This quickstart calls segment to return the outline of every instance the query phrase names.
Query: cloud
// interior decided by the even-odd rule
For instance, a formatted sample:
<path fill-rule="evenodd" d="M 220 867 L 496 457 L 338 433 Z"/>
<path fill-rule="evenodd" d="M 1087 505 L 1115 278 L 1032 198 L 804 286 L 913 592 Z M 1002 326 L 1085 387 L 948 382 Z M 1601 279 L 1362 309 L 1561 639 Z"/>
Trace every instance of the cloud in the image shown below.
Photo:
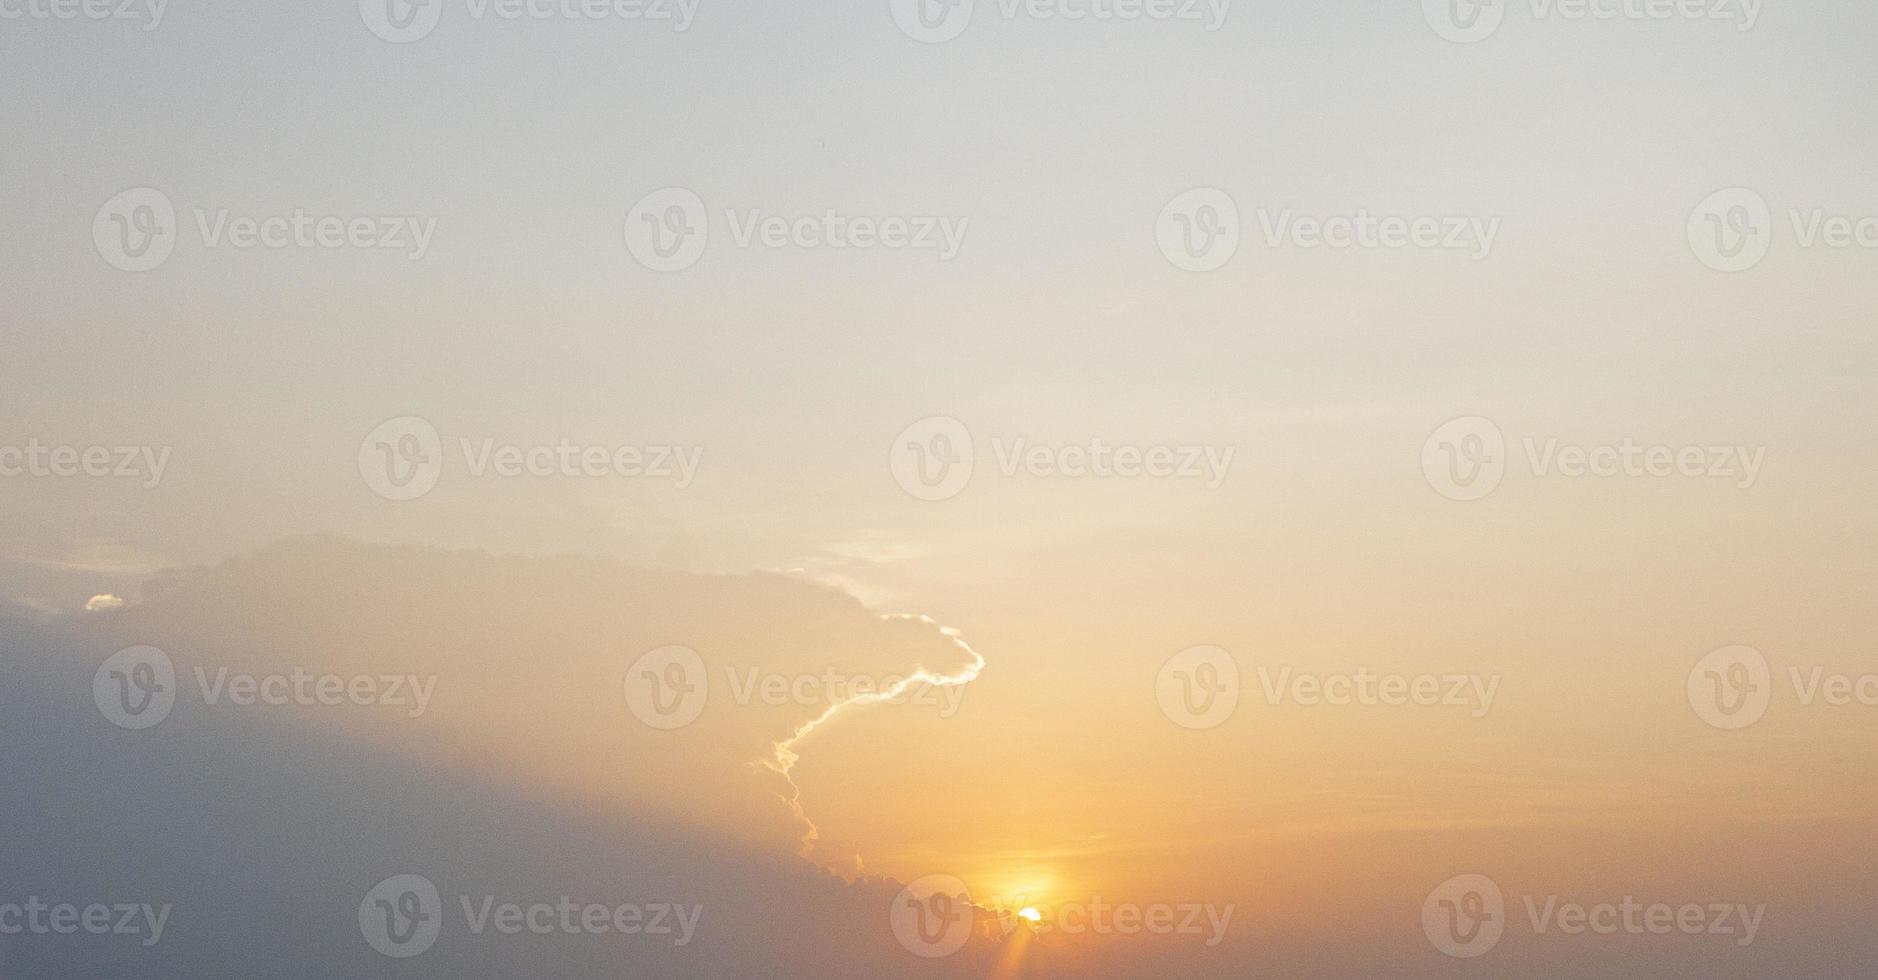
<path fill-rule="evenodd" d="M 116 936 L 10 936 L 0 947 L 0 967 L 8 977 L 137 976 L 319 980 L 336 975 L 482 980 L 526 975 L 595 976 L 961 977 L 983 975 L 994 949 L 973 947 L 937 965 L 920 962 L 896 944 L 887 922 L 899 883 L 875 877 L 846 882 L 783 849 L 753 846 L 708 825 L 628 805 L 584 806 L 538 792 L 505 774 L 440 767 L 390 744 L 260 711 L 177 711 L 150 732 L 120 731 L 90 705 L 91 673 L 107 654 L 83 622 L 0 622 L 0 734 L 9 746 L 0 763 L 10 805 L 0 809 L 0 902 L 146 903 L 173 906 L 161 943 Z M 561 897 L 598 905 L 683 905 L 701 910 L 693 940 L 680 947 L 674 937 L 473 933 L 463 904 L 558 902 Z M 358 923 L 359 905 L 375 883 L 402 874 L 424 875 L 441 893 L 443 928 L 434 948 L 395 964 L 369 946 Z"/>
<path fill-rule="evenodd" d="M 338 538 L 301 538 L 216 567 L 169 572 L 149 582 L 144 601 L 94 625 L 104 646 L 152 645 L 165 650 L 186 682 L 211 682 L 223 674 L 400 677 L 435 685 L 421 718 L 397 711 L 290 706 L 280 711 L 297 722 L 381 743 L 439 764 L 602 805 L 628 804 L 702 823 L 744 842 L 791 851 L 814 832 L 778 755 L 845 701 L 870 702 L 847 689 L 850 677 L 886 682 L 909 677 L 964 682 L 984 661 L 958 638 L 921 617 L 881 616 L 837 590 L 778 575 L 707 575 L 644 569 L 602 559 L 497 557 L 482 552 L 366 545 Z M 676 644 L 697 653 L 704 704 L 694 721 L 668 731 L 634 716 L 627 699 L 628 671 L 643 654 Z"/>
<path fill-rule="evenodd" d="M 869 671 L 965 684 L 986 664 L 961 638 L 918 616 L 884 617 L 833 590 L 773 575 L 687 575 L 586 558 L 522 558 L 300 538 L 212 568 L 169 571 L 112 615 L 0 616 L 0 775 L 9 803 L 0 810 L 0 899 L 173 903 L 163 942 L 153 947 L 79 937 L 0 943 L 0 974 L 29 978 L 98 975 L 312 978 L 389 975 L 391 964 L 366 943 L 358 913 L 366 892 L 392 875 L 425 875 L 443 896 L 447 927 L 433 949 L 396 965 L 400 977 L 472 980 L 518 976 L 984 977 L 1021 969 L 1025 976 L 1443 976 L 1448 964 L 1426 953 L 1413 912 L 1426 885 L 1400 865 L 1451 838 L 1410 830 L 1316 854 L 1275 847 L 1238 860 L 1204 839 L 1173 840 L 1154 862 L 1207 862 L 1249 882 L 1227 940 L 1213 948 L 1183 937 L 1034 935 L 985 908 L 961 950 L 932 960 L 912 956 L 891 927 L 901 882 L 844 866 L 845 877 L 798 855 L 815 801 L 796 799 L 782 758 L 889 728 L 818 721 L 901 708 L 821 695 L 772 703 L 735 696 L 723 673 L 811 677 Z M 694 941 L 682 946 L 648 937 L 474 934 L 460 904 L 556 902 L 563 896 L 582 903 L 702 906 Z M 371 704 L 229 704 L 230 676 L 432 677 L 435 696 L 421 715 Z M 682 642 L 710 667 L 709 697 L 692 723 L 663 730 L 640 722 L 626 704 L 627 668 L 647 652 Z M 174 664 L 176 705 L 156 727 L 132 731 L 109 721 L 112 655 L 138 643 L 159 647 Z M 1666 947 L 1647 962 L 1613 946 L 1602 959 L 1513 961 L 1520 976 L 1670 975 L 1686 950 Z M 1329 861 L 1318 895 L 1288 893 L 1272 861 Z M 1835 968 L 1772 936 L 1755 946 L 1829 977 Z M 1308 916 L 1329 897 L 1352 909 L 1410 909 L 1407 915 Z M 952 746 L 914 741 L 892 747 L 911 766 Z M 895 790 L 941 795 L 943 787 L 901 779 Z M 1209 899 L 1178 894 L 1124 897 L 1141 902 Z M 224 691 L 221 704 L 205 704 L 204 683 Z"/>

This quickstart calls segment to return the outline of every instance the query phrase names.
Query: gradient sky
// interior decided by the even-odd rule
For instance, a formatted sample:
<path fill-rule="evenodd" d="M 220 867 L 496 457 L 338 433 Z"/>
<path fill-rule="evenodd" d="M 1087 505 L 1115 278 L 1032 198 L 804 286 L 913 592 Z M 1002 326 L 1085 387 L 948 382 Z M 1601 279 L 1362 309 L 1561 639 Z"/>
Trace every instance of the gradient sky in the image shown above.
<path fill-rule="evenodd" d="M 167 478 L 151 491 L 103 480 L 0 479 L 0 597 L 65 612 L 170 568 L 212 565 L 303 533 L 538 556 L 571 552 L 696 573 L 776 572 L 849 591 L 877 612 L 929 614 L 988 659 L 952 719 L 888 707 L 847 716 L 805 741 L 795 778 L 833 866 L 907 878 L 943 870 L 991 892 L 1240 902 L 1250 941 L 1384 935 L 1411 956 L 1433 956 L 1409 923 L 1430 886 L 1478 870 L 1544 893 L 1779 902 L 1820 931 L 1875 904 L 1869 891 L 1874 707 L 1779 709 L 1748 733 L 1719 733 L 1690 712 L 1683 682 L 1709 650 L 1746 642 L 1785 668 L 1874 671 L 1875 521 L 1878 251 L 1795 248 L 1786 209 L 1878 216 L 1871 4 L 1769 2 L 1757 24 L 1540 20 L 1519 3 L 1488 42 L 1458 46 L 1434 35 L 1417 3 L 1236 2 L 1217 33 L 1189 24 L 1003 21 L 986 1 L 962 38 L 923 46 L 898 31 L 886 4 L 700 6 L 695 24 L 468 21 L 456 4 L 432 36 L 405 46 L 379 40 L 350 3 L 232 6 L 175 0 L 154 32 L 123 23 L 1 21 L 0 262 L 0 441 L 173 446 Z M 1242 666 L 1501 675 L 1489 714 L 1242 704 L 1231 723 L 1200 733 L 1172 725 L 1155 704 L 1155 673 L 1174 652 L 1203 643 L 1230 649 Z M 382 420 L 422 415 L 453 439 L 702 446 L 698 481 L 449 479 L 422 501 L 388 503 L 359 479 L 358 441 Z M 435 217 L 430 254 L 203 249 L 190 229 L 167 264 L 132 276 L 101 262 L 90 229 L 103 202 L 138 185 L 161 188 L 180 209 Z M 1764 447 L 1767 465 L 1751 490 L 1703 480 L 1537 478 L 1516 466 L 1485 501 L 1444 500 L 1421 476 L 1423 440 L 1455 416 L 1486 416 L 1516 440 Z M 1233 446 L 1230 476 L 1213 491 L 1186 481 L 1001 478 L 987 462 L 990 439 Z M 734 248 L 723 210 L 813 215 L 829 209 L 968 219 L 960 255 Z M 1492 254 L 1274 248 L 1255 238 L 1256 210 L 1498 216 Z M 1685 240 L 1692 207 L 1734 185 L 1757 189 L 1775 208 L 1777 246 L 1754 271 L 1726 276 L 1703 266 Z M 896 432 L 935 414 L 960 418 L 979 441 L 979 474 L 958 498 L 932 503 L 903 494 L 888 466 Z M 1252 233 L 1221 271 L 1185 273 L 1158 254 L 1154 221 L 1168 199 L 1197 186 L 1226 190 Z M 712 211 L 712 244 L 697 266 L 661 275 L 636 264 L 621 235 L 633 202 L 667 185 L 691 188 Z"/>

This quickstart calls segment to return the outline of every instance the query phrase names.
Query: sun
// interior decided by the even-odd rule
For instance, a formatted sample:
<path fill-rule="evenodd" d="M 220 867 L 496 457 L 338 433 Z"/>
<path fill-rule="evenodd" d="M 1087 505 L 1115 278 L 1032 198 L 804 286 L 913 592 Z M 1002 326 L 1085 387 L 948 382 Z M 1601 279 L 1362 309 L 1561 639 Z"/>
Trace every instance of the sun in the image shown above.
<path fill-rule="evenodd" d="M 1033 923 L 1041 922 L 1041 915 L 1039 910 L 1034 907 L 1026 906 L 1018 911 L 1017 915 L 1021 918 Z"/>

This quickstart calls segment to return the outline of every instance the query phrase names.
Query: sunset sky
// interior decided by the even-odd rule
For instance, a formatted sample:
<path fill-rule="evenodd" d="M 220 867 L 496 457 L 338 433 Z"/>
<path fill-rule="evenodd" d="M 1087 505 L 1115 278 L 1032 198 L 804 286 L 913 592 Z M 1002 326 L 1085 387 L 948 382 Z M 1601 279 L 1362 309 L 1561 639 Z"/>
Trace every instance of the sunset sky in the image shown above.
<path fill-rule="evenodd" d="M 1193 16 L 1067 17 L 1114 2 L 854 4 L 617 6 L 556 1 L 509 20 L 477 1 L 224 5 L 182 0 L 102 19 L 0 0 L 0 205 L 0 674 L 0 778 L 36 801 L 1 817 L 0 974 L 495 976 L 526 968 L 589 976 L 1868 977 L 1876 963 L 1878 763 L 1878 438 L 1878 189 L 1873 6 L 1700 0 L 1703 17 L 1642 15 L 1666 3 L 1488 4 L 1434 2 L 1192 4 Z M 463 934 L 458 899 L 555 900 L 699 902 L 696 942 Z M 433 682 L 428 706 L 210 703 L 197 677 L 290 674 Z M 162 942 L 5 933 L 7 902 L 175 901 Z M 1753 935 L 1570 932 L 1531 909 L 1641 902 L 1760 910 Z M 410 873 L 436 880 L 446 923 L 435 952 L 387 959 L 354 919 L 373 884 Z M 109 714 L 113 654 L 146 645 L 175 665 L 173 715 L 141 732 Z M 955 954 L 905 939 L 903 885 L 958 881 L 984 926 Z M 1219 934 L 1069 933 L 1062 912 L 1104 903 L 1225 915 Z M 1499 941 L 1440 940 L 1434 921 L 1481 894 L 1454 879 L 1484 875 L 1504 898 Z M 1459 245 L 1322 245 L 1316 230 L 1388 219 L 1436 228 Z M 395 236 L 368 248 L 355 231 L 242 245 L 240 224 L 272 220 Z M 904 228 L 911 244 L 829 243 L 831 223 Z M 1356 679 L 1434 695 L 1319 703 Z M 667 715 L 665 678 L 709 690 L 693 720 Z M 95 448 L 129 474 L 55 472 Z"/>

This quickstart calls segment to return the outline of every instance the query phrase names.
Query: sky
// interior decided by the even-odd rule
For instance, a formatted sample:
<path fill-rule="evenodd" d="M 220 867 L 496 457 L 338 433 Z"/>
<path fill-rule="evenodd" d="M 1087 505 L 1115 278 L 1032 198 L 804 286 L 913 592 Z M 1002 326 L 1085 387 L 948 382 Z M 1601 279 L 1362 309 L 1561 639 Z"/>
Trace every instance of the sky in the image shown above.
<path fill-rule="evenodd" d="M 114 867 L 177 899 L 178 928 L 151 959 L 108 941 L 0 933 L 0 960 L 31 976 L 107 968 L 218 976 L 260 968 L 214 952 L 235 929 L 262 929 L 293 955 L 441 975 L 559 955 L 566 970 L 634 975 L 1139 975 L 1175 962 L 1189 975 L 1867 976 L 1873 896 L 1874 518 L 1878 196 L 1869 5 L 1734 0 L 1174 4 L 1115 19 L 1116 2 L 628 5 L 397 0 L 239 8 L 178 0 L 103 19 L 53 0 L 0 0 L 0 214 L 0 625 L 14 711 L 0 732 L 35 749 L 8 772 L 49 802 L 0 828 L 77 863 L 0 864 L 0 920 L 35 887 L 102 902 Z M 351 919 L 360 894 L 427 861 L 443 886 L 504 899 L 647 877 L 726 924 L 684 947 L 569 936 L 444 938 L 438 954 L 381 958 Z M 189 829 L 217 798 L 313 835 L 293 842 L 230 823 L 259 857 L 239 867 L 133 852 L 86 858 L 59 806 L 93 812 L 97 835 L 153 811 L 152 838 Z M 434 705 L 212 704 L 195 670 L 253 676 L 407 677 L 434 684 Z M 1534 910 L 1626 900 L 1764 909 L 1754 937 L 1566 930 Z M 176 669 L 174 719 L 136 731 L 106 713 L 117 650 L 154 646 Z M 1233 910 L 1221 936 L 1068 933 L 1070 911 L 1106 902 Z M 904 938 L 902 888 L 948 893 L 957 882 L 990 931 L 950 953 Z M 1498 893 L 1503 937 L 1465 941 L 1438 926 Z M 664 677 L 710 694 L 693 720 L 663 713 Z M 356 851 L 301 897 L 280 883 Z M 96 765 L 125 781 L 78 787 L 68 775 Z M 535 816 L 506 827 L 494 802 L 515 798 Z M 853 925 L 802 926 L 787 907 Z M 597 861 L 594 840 L 633 839 Z"/>

